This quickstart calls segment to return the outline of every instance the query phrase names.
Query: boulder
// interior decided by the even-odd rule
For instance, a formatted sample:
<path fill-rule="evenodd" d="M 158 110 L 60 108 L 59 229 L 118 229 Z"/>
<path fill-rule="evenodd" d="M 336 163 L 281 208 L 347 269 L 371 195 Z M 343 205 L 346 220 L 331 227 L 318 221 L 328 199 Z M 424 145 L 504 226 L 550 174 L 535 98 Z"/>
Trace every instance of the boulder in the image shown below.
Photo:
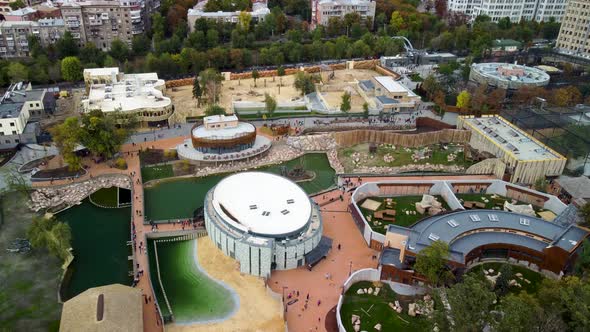
<path fill-rule="evenodd" d="M 376 297 L 379 293 L 381 288 L 377 287 L 376 286 L 374 293 L 374 294 Z"/>
<path fill-rule="evenodd" d="M 402 313 L 402 309 L 403 310 L 401 307 L 397 307 L 396 312 L 398 313 Z"/>
<path fill-rule="evenodd" d="M 414 303 L 410 303 L 408 307 L 408 314 L 409 316 L 414 317 L 416 316 L 416 311 L 415 313 L 416 308 L 416 304 Z"/>
<path fill-rule="evenodd" d="M 371 288 L 368 289 L 368 294 L 372 294 L 373 293 L 373 289 Z"/>
<path fill-rule="evenodd" d="M 518 272 L 520 273 L 516 273 L 515 276 L 519 278 L 522 278 L 523 277 L 522 273 Z"/>
<path fill-rule="evenodd" d="M 359 294 L 364 294 L 364 293 L 363 289 L 359 289 L 357 290 L 357 294 L 361 295 Z"/>
<path fill-rule="evenodd" d="M 355 332 L 359 332 L 360 330 L 360 325 L 354 325 L 354 327 L 353 327 Z"/>
<path fill-rule="evenodd" d="M 374 328 L 375 330 L 380 331 L 381 331 L 381 327 L 382 327 L 380 323 L 379 323 L 375 325 Z"/>

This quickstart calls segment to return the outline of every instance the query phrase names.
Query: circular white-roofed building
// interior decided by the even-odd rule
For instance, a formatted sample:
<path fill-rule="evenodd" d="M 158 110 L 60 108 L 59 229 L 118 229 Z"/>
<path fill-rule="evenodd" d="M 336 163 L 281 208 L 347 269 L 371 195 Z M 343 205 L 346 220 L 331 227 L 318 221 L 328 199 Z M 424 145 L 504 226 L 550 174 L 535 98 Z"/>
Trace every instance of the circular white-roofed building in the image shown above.
<path fill-rule="evenodd" d="M 478 64 L 472 64 L 469 79 L 480 84 L 486 84 L 495 87 L 505 89 L 519 89 L 525 86 L 533 87 L 536 86 L 544 86 L 548 84 L 550 80 L 550 76 L 542 70 L 537 68 L 514 64 L 504 63 L 480 63 Z"/>
<path fill-rule="evenodd" d="M 274 174 L 261 172 L 245 172 L 227 176 L 206 194 L 204 205 L 205 224 L 210 238 L 225 254 L 239 261 L 241 272 L 264 277 L 268 277 L 273 269 L 281 270 L 295 268 L 309 263 L 305 257 L 316 248 L 322 239 L 322 223 L 319 208 L 297 184 L 286 178 Z"/>

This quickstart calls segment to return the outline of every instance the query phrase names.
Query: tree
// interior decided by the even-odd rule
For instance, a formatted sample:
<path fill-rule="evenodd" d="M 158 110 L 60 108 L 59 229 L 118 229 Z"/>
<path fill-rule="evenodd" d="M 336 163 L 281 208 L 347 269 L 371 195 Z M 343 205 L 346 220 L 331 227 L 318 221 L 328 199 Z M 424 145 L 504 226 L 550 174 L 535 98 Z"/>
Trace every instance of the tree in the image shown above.
<path fill-rule="evenodd" d="M 314 92 L 315 88 L 315 85 L 310 75 L 304 72 L 298 72 L 295 76 L 294 85 L 297 90 L 301 91 L 302 96 Z"/>
<path fill-rule="evenodd" d="M 461 91 L 457 97 L 457 99 L 456 106 L 461 109 L 466 108 L 468 108 L 470 104 L 471 97 L 468 91 L 464 90 L 462 91 Z"/>
<path fill-rule="evenodd" d="M 430 99 L 432 99 L 436 92 L 437 91 L 441 89 L 440 83 L 439 83 L 434 75 L 430 74 L 424 80 L 421 85 L 422 90 L 423 90 Z"/>
<path fill-rule="evenodd" d="M 63 159 L 68 164 L 70 171 L 79 170 L 81 167 L 81 158 L 74 153 L 78 145 L 79 132 L 80 128 L 78 118 L 74 117 L 69 117 L 62 123 L 49 130 L 55 143 Z"/>
<path fill-rule="evenodd" d="M 199 76 L 203 93 L 203 95 L 207 96 L 207 102 L 211 105 L 216 104 L 220 94 L 221 90 L 221 81 L 223 80 L 223 76 L 214 69 L 210 68 L 201 72 Z"/>
<path fill-rule="evenodd" d="M 447 282 L 450 278 L 450 272 L 446 267 L 446 262 L 449 256 L 449 247 L 448 243 L 439 240 L 432 243 L 432 245 L 420 251 L 416 258 L 416 263 L 414 264 L 414 268 L 417 273 L 426 277 L 431 284 L 437 286 L 442 282 Z"/>
<path fill-rule="evenodd" d="M 581 218 L 582 216 L 583 221 L 586 225 L 590 224 L 590 203 L 585 203 L 579 210 L 579 214 Z"/>
<path fill-rule="evenodd" d="M 24 2 L 23 0 L 16 0 L 8 3 L 8 4 L 12 11 L 17 10 L 21 8 L 25 8 L 27 6 Z"/>
<path fill-rule="evenodd" d="M 197 106 L 199 109 L 201 101 L 201 100 L 203 93 L 200 82 L 198 77 L 195 77 L 194 80 L 193 84 L 193 88 L 192 92 L 193 94 L 193 98 L 196 98 L 197 100 Z"/>
<path fill-rule="evenodd" d="M 489 283 L 474 276 L 467 274 L 462 282 L 456 284 L 447 290 L 447 295 L 449 303 L 452 309 L 448 312 L 454 323 L 454 331 L 461 331 L 478 332 L 483 330 L 490 320 L 493 303 L 496 298 L 495 294 L 491 291 Z"/>
<path fill-rule="evenodd" d="M 345 113 L 347 113 L 350 111 L 351 107 L 351 96 L 349 92 L 344 92 L 341 97 L 341 99 L 340 110 Z"/>
<path fill-rule="evenodd" d="M 590 240 L 586 239 L 583 243 L 575 263 L 574 270 L 576 275 L 582 278 L 587 278 L 589 274 L 590 270 Z M 590 204 L 587 203 L 582 209 L 585 207 L 590 213 Z"/>
<path fill-rule="evenodd" d="M 269 117 L 272 117 L 277 107 L 277 103 L 275 99 L 270 95 L 267 93 L 265 93 L 265 108 L 267 113 Z"/>
<path fill-rule="evenodd" d="M 11 167 L 8 166 L 0 168 L 6 185 L 6 190 L 10 192 L 19 192 L 24 194 L 28 197 L 31 192 L 31 185 L 30 181 L 25 178 L 23 174 L 19 173 L 16 167 Z"/>
<path fill-rule="evenodd" d="M 445 0 L 435 0 L 434 4 L 435 10 L 436 13 L 438 17 L 443 18 L 447 13 L 447 1 Z"/>
<path fill-rule="evenodd" d="M 127 127 L 117 123 L 115 114 L 106 114 L 99 110 L 93 110 L 81 116 L 81 128 L 78 132 L 78 140 L 83 145 L 93 154 L 109 159 L 118 152 L 121 146 L 128 137 L 130 133 Z"/>
<path fill-rule="evenodd" d="M 509 283 L 513 276 L 512 266 L 509 264 L 502 264 L 499 270 L 499 275 L 496 281 L 495 286 L 495 290 L 498 296 L 503 296 L 507 294 L 510 286 Z"/>
<path fill-rule="evenodd" d="M 112 41 L 110 50 L 109 55 L 116 59 L 119 63 L 120 64 L 126 60 L 128 58 L 129 54 L 129 49 L 126 43 L 122 42 L 120 39 L 116 39 Z"/>
<path fill-rule="evenodd" d="M 205 113 L 206 116 L 217 115 L 225 115 L 225 109 L 222 107 L 216 104 L 211 104 L 206 108 Z"/>
<path fill-rule="evenodd" d="M 251 14 L 245 11 L 241 11 L 238 18 L 239 26 L 243 31 L 248 32 L 252 19 L 252 18 Z"/>
<path fill-rule="evenodd" d="M 9 66 L 8 67 L 8 75 L 10 78 L 12 82 L 19 82 L 26 81 L 28 77 L 28 68 L 24 65 L 19 62 L 13 61 L 15 62 L 10 62 Z"/>
<path fill-rule="evenodd" d="M 369 104 L 366 102 L 364 102 L 362 106 L 363 108 L 363 114 L 365 118 L 368 118 L 369 116 Z"/>
<path fill-rule="evenodd" d="M 134 55 L 146 55 L 149 51 L 151 47 L 151 42 L 149 38 L 144 34 L 140 34 L 133 37 L 132 44 L 132 50 Z"/>
<path fill-rule="evenodd" d="M 498 319 L 493 322 L 493 330 L 499 332 L 518 332 L 539 331 L 543 331 L 538 324 L 538 317 L 542 316 L 542 309 L 536 299 L 526 292 L 521 292 L 518 296 L 510 294 L 502 299 L 499 308 L 500 315 L 498 315 Z"/>
<path fill-rule="evenodd" d="M 400 12 L 398 11 L 394 11 L 391 16 L 390 23 L 390 25 L 394 31 L 394 32 L 398 32 L 403 28 L 404 24 L 404 20 Z"/>
<path fill-rule="evenodd" d="M 64 80 L 72 82 L 76 82 L 81 80 L 83 78 L 82 73 L 83 68 L 78 58 L 74 56 L 70 56 L 65 58 L 61 61 L 61 74 Z"/>
<path fill-rule="evenodd" d="M 259 72 L 257 70 L 253 70 L 251 74 L 254 81 L 255 88 L 256 86 L 257 88 L 257 80 L 259 77 Z"/>
<path fill-rule="evenodd" d="M 71 229 L 66 223 L 60 222 L 53 217 L 48 219 L 41 217 L 34 217 L 30 226 L 27 232 L 27 236 L 31 244 L 35 248 L 45 248 L 53 255 L 60 258 L 64 261 L 71 255 L 69 251 L 71 247 Z"/>
<path fill-rule="evenodd" d="M 69 31 L 66 31 L 62 37 L 56 42 L 56 46 L 58 57 L 62 59 L 69 56 L 77 56 L 79 51 L 79 47 L 77 42 Z"/>

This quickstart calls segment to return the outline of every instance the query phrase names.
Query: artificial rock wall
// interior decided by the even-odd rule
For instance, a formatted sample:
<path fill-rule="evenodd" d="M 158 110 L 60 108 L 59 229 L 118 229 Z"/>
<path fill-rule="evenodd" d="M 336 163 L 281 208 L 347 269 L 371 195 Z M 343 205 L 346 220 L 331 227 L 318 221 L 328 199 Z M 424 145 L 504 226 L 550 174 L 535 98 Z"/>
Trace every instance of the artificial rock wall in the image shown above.
<path fill-rule="evenodd" d="M 332 134 L 340 147 L 347 147 L 363 143 L 391 144 L 404 147 L 413 148 L 442 143 L 465 143 L 469 142 L 471 136 L 471 132 L 467 130 L 447 129 L 437 131 L 417 134 L 411 134 L 393 133 L 384 131 L 368 130 L 357 130 L 342 132 L 336 132 Z"/>

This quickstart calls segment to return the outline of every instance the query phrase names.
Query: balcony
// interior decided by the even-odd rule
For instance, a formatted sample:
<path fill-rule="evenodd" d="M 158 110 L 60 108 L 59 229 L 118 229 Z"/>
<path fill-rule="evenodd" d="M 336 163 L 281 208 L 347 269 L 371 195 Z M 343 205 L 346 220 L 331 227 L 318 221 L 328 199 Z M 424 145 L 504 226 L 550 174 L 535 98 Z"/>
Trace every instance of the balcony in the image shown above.
<path fill-rule="evenodd" d="M 66 26 L 72 28 L 79 28 L 80 26 L 80 22 L 78 21 L 66 21 Z"/>
<path fill-rule="evenodd" d="M 109 14 L 107 13 L 102 13 L 100 17 L 100 19 L 105 20 L 109 20 L 110 18 L 109 19 Z"/>
<path fill-rule="evenodd" d="M 103 24 L 103 23 L 101 19 L 97 19 L 93 20 L 89 20 L 89 25 L 92 26 L 99 26 Z"/>
<path fill-rule="evenodd" d="M 72 37 L 72 38 L 76 39 L 80 39 L 80 33 L 71 33 Z"/>

